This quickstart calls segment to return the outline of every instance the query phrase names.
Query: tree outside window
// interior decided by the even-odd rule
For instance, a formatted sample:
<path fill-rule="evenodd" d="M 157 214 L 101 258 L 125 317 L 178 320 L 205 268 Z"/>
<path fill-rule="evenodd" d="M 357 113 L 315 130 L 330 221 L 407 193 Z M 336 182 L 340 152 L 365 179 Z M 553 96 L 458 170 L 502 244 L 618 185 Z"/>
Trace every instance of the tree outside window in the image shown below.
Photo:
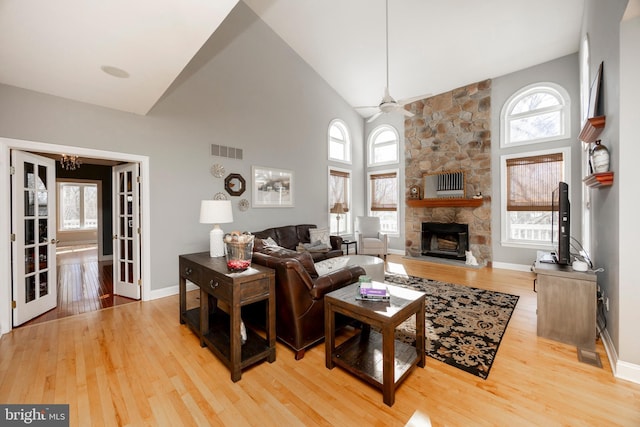
<path fill-rule="evenodd" d="M 506 205 L 505 242 L 538 245 L 550 245 L 552 241 L 552 229 L 553 191 L 558 187 L 558 183 L 564 180 L 565 174 L 565 156 L 568 154 L 560 150 L 554 151 L 533 153 L 503 157 L 503 168 L 506 186 Z"/>
<path fill-rule="evenodd" d="M 395 164 L 399 162 L 399 139 L 397 131 L 392 127 L 388 125 L 383 125 L 373 130 L 369 139 L 369 166 Z"/>
<path fill-rule="evenodd" d="M 385 172 L 369 173 L 370 186 L 370 215 L 380 217 L 382 231 L 391 234 L 398 233 L 398 171 L 387 171 Z"/>
<path fill-rule="evenodd" d="M 517 145 L 568 138 L 570 134 L 570 102 L 567 92 L 560 86 L 549 83 L 531 85 L 517 92 L 506 102 L 502 112 L 503 130 L 501 137 L 501 146 Z"/>
<path fill-rule="evenodd" d="M 63 231 L 97 229 L 98 217 L 98 191 L 97 184 L 90 184 L 70 182 L 60 182 L 58 185 L 59 195 L 59 230 Z"/>

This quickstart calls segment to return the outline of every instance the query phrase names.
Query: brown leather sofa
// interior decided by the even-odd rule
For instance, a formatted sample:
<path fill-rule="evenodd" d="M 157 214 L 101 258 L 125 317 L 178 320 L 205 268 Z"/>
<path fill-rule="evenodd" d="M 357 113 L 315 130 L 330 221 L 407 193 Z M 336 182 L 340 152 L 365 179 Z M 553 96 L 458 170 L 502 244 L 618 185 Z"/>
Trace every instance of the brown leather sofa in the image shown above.
<path fill-rule="evenodd" d="M 323 299 L 325 294 L 358 281 L 359 276 L 366 274 L 361 266 L 352 266 L 321 276 L 316 272 L 311 252 L 301 252 L 281 247 L 255 245 L 252 262 L 275 269 L 276 275 L 276 334 L 278 339 L 294 349 L 296 361 L 302 359 L 306 349 L 316 344 L 324 339 L 324 306 Z M 253 304 L 243 308 L 243 317 L 253 323 L 264 324 L 264 304 Z M 337 324 L 344 324 L 347 319 L 337 318 Z M 258 244 L 260 233 L 255 233 Z"/>
<path fill-rule="evenodd" d="M 251 233 L 255 235 L 254 252 L 261 252 L 263 248 L 262 240 L 270 237 L 277 242 L 279 246 L 288 249 L 295 251 L 299 244 L 310 243 L 310 236 L 309 229 L 314 228 L 318 226 L 311 224 L 302 224 L 298 225 L 292 225 L 270 228 L 260 231 Z M 310 252 L 314 262 L 320 261 L 329 258 L 343 255 L 342 246 L 343 239 L 338 236 L 330 236 L 330 241 L 331 247 L 328 251 L 322 252 Z"/>

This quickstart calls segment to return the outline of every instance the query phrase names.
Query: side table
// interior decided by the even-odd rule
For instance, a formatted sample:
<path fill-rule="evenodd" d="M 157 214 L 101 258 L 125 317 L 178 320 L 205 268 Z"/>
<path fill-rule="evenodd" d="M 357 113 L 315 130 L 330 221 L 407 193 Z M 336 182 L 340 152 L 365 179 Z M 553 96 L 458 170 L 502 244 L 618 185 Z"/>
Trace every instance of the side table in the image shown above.
<path fill-rule="evenodd" d="M 271 363 L 275 360 L 275 273 L 272 269 L 254 264 L 246 271 L 235 273 L 228 273 L 225 257 L 211 258 L 208 252 L 179 256 L 180 324 L 187 324 L 200 339 L 201 346 L 206 346 L 230 369 L 232 382 L 240 381 L 242 369 L 259 361 L 266 360 Z M 266 338 L 247 327 L 247 341 L 241 344 L 241 307 L 263 300 L 267 300 L 266 321 Z M 200 307 L 187 309 L 186 298 L 186 283 L 187 279 L 200 288 Z M 218 300 L 228 305 L 228 314 L 218 308 Z"/>
<path fill-rule="evenodd" d="M 350 245 L 354 245 L 355 249 L 355 254 L 358 254 L 358 250 L 357 241 L 353 240 L 354 241 L 348 240 L 343 240 L 342 244 L 346 246 L 346 255 L 349 255 L 349 249 Z"/>
<path fill-rule="evenodd" d="M 325 310 L 325 348 L 326 368 L 331 369 L 337 365 L 382 390 L 384 403 L 391 407 L 394 403 L 396 387 L 405 379 L 416 365 L 423 368 L 425 364 L 425 293 L 387 284 L 391 297 L 390 301 L 380 302 L 355 300 L 358 283 L 327 293 L 324 298 Z M 353 336 L 339 346 L 335 346 L 336 312 L 364 323 L 359 334 Z M 412 315 L 416 315 L 416 347 L 395 340 L 395 328 Z"/>

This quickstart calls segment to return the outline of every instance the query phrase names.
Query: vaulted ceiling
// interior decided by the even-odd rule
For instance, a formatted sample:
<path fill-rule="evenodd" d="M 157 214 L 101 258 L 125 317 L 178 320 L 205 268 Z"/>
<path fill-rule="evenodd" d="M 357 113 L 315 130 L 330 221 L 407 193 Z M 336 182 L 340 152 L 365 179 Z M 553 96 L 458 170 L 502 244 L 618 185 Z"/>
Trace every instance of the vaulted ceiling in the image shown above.
<path fill-rule="evenodd" d="M 0 83 L 139 114 L 147 114 L 171 84 L 234 7 L 250 8 L 352 106 L 378 105 L 386 84 L 385 0 L 242 0 L 246 4 L 236 5 L 239 0 L 153 0 L 88 2 L 83 0 L 0 0 Z M 389 87 L 393 98 L 400 99 L 439 93 L 473 82 L 502 75 L 578 51 L 584 0 L 445 0 L 389 0 Z M 371 112 L 359 110 L 365 116 Z"/>

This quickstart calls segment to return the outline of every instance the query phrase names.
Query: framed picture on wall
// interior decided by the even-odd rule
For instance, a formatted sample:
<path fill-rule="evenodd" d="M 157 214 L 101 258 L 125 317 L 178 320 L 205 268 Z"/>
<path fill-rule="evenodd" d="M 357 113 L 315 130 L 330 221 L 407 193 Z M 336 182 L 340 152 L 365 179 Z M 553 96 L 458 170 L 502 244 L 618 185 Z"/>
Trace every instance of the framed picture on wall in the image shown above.
<path fill-rule="evenodd" d="M 294 176 L 292 171 L 260 166 L 252 166 L 253 200 L 253 208 L 270 207 L 294 207 Z"/>

